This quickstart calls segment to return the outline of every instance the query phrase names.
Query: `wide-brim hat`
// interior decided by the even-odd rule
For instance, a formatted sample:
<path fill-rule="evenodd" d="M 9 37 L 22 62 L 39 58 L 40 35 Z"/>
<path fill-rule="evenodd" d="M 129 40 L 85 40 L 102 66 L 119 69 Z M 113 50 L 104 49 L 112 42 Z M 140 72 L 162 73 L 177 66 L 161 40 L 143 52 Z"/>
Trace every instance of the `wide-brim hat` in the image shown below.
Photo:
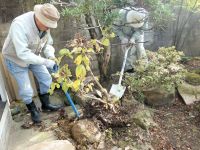
<path fill-rule="evenodd" d="M 127 14 L 126 18 L 128 25 L 133 27 L 135 28 L 139 28 L 143 26 L 145 22 L 145 20 L 147 16 L 147 12 L 145 10 L 141 10 L 137 9 L 139 10 L 135 9 L 137 10 L 130 10 Z"/>
<path fill-rule="evenodd" d="M 55 6 L 51 4 L 47 3 L 45 4 L 39 4 L 34 6 L 34 12 L 36 17 L 41 23 L 47 27 L 52 28 L 57 28 L 57 22 L 60 18 L 60 14 Z"/>

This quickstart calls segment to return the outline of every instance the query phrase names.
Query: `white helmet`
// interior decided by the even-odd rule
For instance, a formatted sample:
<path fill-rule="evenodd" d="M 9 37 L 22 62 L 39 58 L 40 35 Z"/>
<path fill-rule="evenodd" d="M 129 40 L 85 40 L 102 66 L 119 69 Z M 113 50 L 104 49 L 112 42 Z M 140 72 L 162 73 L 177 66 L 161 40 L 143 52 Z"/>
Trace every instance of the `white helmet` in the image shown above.
<path fill-rule="evenodd" d="M 146 10 L 142 8 L 131 8 L 129 7 L 124 9 L 128 10 L 126 17 L 127 22 L 129 26 L 131 26 L 135 28 L 139 28 L 143 26 L 145 22 L 145 21 L 147 18 L 148 14 Z"/>

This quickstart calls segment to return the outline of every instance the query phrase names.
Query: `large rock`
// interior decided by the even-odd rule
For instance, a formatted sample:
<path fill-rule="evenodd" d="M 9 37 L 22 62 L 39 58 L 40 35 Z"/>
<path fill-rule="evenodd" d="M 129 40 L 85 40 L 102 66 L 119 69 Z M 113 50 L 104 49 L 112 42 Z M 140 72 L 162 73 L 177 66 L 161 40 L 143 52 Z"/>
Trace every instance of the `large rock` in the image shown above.
<path fill-rule="evenodd" d="M 141 127 L 141 128 L 146 130 L 150 128 L 150 127 L 157 126 L 157 124 L 153 121 L 153 117 L 152 112 L 151 112 L 148 110 L 141 110 L 139 111 L 135 114 L 134 114 L 132 118 L 133 118 L 134 123 Z"/>
<path fill-rule="evenodd" d="M 196 101 L 200 101 L 200 86 L 194 86 L 189 84 L 185 82 L 184 82 L 180 85 L 179 85 L 178 89 L 179 93 L 183 99 L 186 104 L 188 105 L 194 103 Z"/>
<path fill-rule="evenodd" d="M 144 91 L 143 92 L 145 96 L 145 102 L 147 105 L 154 106 L 161 106 L 168 105 L 172 104 L 175 100 L 175 89 L 173 89 L 170 91 L 164 90 L 166 89 L 158 88 L 154 88 L 156 89 L 152 89 Z"/>
<path fill-rule="evenodd" d="M 74 126 L 72 128 L 72 133 L 73 137 L 77 142 L 81 144 L 86 143 L 84 144 L 88 143 L 92 143 L 91 144 L 93 143 L 100 142 L 101 138 L 101 134 L 102 135 L 98 128 L 95 126 L 94 122 L 93 122 L 89 120 L 85 119 L 86 120 L 81 120 L 74 124 Z"/>
<path fill-rule="evenodd" d="M 65 140 L 56 140 L 54 141 L 45 141 L 34 145 L 27 148 L 26 150 L 75 150 L 75 148 L 69 141 Z"/>
<path fill-rule="evenodd" d="M 194 72 L 190 72 L 186 73 L 185 81 L 190 84 L 196 86 L 200 85 L 200 72 L 199 74 L 200 70 L 200 69 L 196 71 L 197 72 L 199 73 L 195 73 L 195 70 Z"/>

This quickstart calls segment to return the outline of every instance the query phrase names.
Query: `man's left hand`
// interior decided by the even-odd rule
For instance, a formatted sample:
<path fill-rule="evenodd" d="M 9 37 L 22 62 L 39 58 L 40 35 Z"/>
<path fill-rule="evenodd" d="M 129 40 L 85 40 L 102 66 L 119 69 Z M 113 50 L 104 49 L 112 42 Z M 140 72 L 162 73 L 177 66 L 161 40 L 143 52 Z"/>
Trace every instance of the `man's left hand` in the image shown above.
<path fill-rule="evenodd" d="M 51 69 L 52 73 L 56 73 L 59 69 L 59 67 L 55 62 L 55 66 L 54 64 L 52 71 Z"/>

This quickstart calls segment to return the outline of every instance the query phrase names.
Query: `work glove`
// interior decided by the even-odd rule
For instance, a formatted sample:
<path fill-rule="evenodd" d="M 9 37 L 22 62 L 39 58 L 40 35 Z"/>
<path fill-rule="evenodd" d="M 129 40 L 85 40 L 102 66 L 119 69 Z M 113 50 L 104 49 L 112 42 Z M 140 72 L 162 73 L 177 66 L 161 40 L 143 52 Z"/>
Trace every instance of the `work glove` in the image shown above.
<path fill-rule="evenodd" d="M 53 69 L 54 65 L 56 64 L 55 61 L 49 59 L 45 59 L 44 64 L 48 69 Z"/>
<path fill-rule="evenodd" d="M 52 73 L 56 73 L 59 69 L 59 67 L 55 62 L 55 66 L 54 64 L 52 71 L 51 69 Z"/>
<path fill-rule="evenodd" d="M 58 71 L 59 67 L 54 60 L 49 59 L 45 59 L 44 65 L 48 68 L 51 73 L 56 73 Z"/>
<path fill-rule="evenodd" d="M 128 44 L 129 40 L 126 38 L 121 38 L 121 43 L 124 44 Z"/>
<path fill-rule="evenodd" d="M 129 42 L 131 44 L 135 44 L 135 38 L 132 37 Z"/>

